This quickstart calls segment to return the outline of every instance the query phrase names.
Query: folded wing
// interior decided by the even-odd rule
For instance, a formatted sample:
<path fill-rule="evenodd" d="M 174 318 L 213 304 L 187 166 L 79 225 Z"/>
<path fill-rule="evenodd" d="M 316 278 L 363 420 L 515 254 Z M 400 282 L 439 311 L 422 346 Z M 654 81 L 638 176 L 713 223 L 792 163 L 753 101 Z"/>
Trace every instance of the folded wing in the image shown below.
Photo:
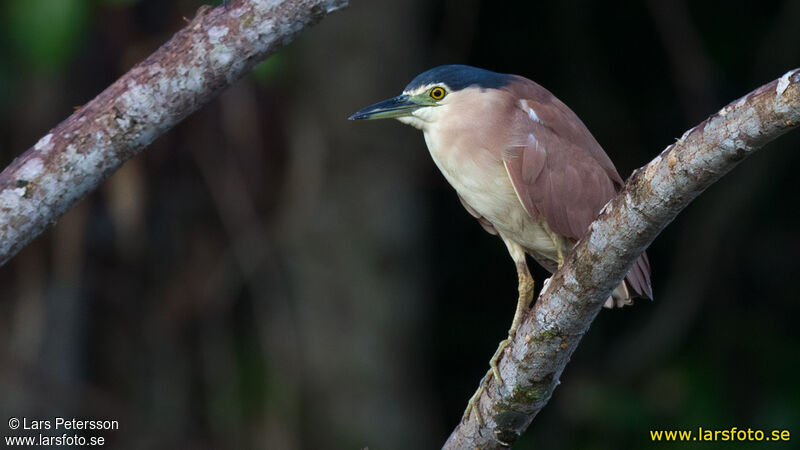
<path fill-rule="evenodd" d="M 522 98 L 510 129 L 512 145 L 503 152 L 503 162 L 517 194 L 526 211 L 535 219 L 542 216 L 552 231 L 560 235 L 576 240 L 583 236 L 602 208 L 623 185 L 622 180 L 608 157 L 577 116 L 565 105 L 543 88 L 524 78 L 526 82 L 513 84 L 517 98 Z M 649 262 L 644 254 L 634 264 L 627 278 L 628 284 L 639 296 L 652 298 Z"/>

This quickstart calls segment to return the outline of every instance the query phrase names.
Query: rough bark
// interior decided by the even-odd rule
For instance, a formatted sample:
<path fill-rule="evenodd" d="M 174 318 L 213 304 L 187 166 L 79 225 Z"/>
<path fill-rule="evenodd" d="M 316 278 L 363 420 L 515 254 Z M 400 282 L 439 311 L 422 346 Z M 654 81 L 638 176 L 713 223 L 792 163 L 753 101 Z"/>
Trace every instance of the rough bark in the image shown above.
<path fill-rule="evenodd" d="M 0 267 L 78 201 L 154 140 L 211 99 L 280 47 L 289 43 L 304 28 L 317 22 L 329 13 L 346 6 L 349 0 L 239 0 L 218 8 L 206 6 L 199 9 L 195 18 L 154 53 L 134 67 L 104 91 L 53 129 L 0 173 Z"/>
<path fill-rule="evenodd" d="M 800 69 L 795 69 L 735 101 L 687 132 L 646 166 L 636 171 L 628 181 L 622 192 L 606 205 L 599 216 L 536 301 L 499 364 L 503 385 L 493 379 L 478 401 L 483 422 L 481 426 L 474 414 L 457 426 L 443 447 L 448 449 L 479 448 L 483 450 L 506 447 L 515 441 L 549 400 L 570 357 L 614 287 L 619 284 L 635 260 L 667 225 L 698 195 L 763 145 L 800 125 Z"/>

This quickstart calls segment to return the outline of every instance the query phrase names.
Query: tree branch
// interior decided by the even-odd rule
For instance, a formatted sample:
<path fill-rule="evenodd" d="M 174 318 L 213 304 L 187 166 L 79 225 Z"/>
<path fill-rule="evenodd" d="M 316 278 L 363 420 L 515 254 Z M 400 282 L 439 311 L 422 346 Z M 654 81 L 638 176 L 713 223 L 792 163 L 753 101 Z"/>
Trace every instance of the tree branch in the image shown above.
<path fill-rule="evenodd" d="M 214 97 L 283 45 L 288 44 L 304 28 L 316 23 L 329 13 L 348 5 L 348 0 L 240 0 L 223 7 L 202 6 L 194 19 L 154 53 L 134 67 L 100 94 L 53 129 L 0 173 L 0 267 L 78 201 L 154 140 Z"/>
<path fill-rule="evenodd" d="M 514 341 L 499 363 L 503 386 L 493 379 L 479 400 L 479 410 L 484 420 L 480 426 L 474 414 L 455 428 L 443 448 L 466 448 L 492 449 L 507 446 L 515 441 L 549 400 L 570 357 L 611 292 L 621 281 L 635 260 L 667 225 L 698 195 L 763 145 L 800 125 L 800 69 L 795 69 L 730 104 L 689 131 L 647 165 L 635 172 L 619 195 L 609 202 L 559 270 L 554 275 L 517 332 Z"/>

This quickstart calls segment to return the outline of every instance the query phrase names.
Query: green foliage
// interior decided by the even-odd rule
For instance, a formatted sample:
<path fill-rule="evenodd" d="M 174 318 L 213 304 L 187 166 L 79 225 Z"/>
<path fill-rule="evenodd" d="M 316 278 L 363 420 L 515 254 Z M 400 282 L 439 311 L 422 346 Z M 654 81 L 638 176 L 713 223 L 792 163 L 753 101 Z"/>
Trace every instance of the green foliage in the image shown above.
<path fill-rule="evenodd" d="M 140 0 L 102 0 L 102 4 L 104 5 L 117 6 L 125 6 L 134 4 L 140 2 Z"/>
<path fill-rule="evenodd" d="M 289 69 L 288 63 L 285 57 L 280 53 L 276 53 L 257 65 L 252 72 L 252 77 L 256 79 L 261 85 L 269 85 L 287 74 Z"/>
<path fill-rule="evenodd" d="M 55 71 L 71 60 L 83 41 L 89 20 L 90 7 L 87 0 L 6 0 L 3 17 L 3 29 L 12 45 L 33 65 L 46 71 Z"/>

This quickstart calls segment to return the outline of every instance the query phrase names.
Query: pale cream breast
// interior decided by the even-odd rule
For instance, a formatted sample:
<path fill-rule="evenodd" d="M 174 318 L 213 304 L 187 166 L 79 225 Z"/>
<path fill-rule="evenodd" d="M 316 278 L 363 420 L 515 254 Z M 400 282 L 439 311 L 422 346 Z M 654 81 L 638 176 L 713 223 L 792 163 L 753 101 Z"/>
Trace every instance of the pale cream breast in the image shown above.
<path fill-rule="evenodd" d="M 558 255 L 554 242 L 541 222 L 533 220 L 524 208 L 515 191 L 500 156 L 501 152 L 490 149 L 494 140 L 486 135 L 483 130 L 474 124 L 481 123 L 479 119 L 487 104 L 468 105 L 458 104 L 459 111 L 470 111 L 470 114 L 450 115 L 446 114 L 449 105 L 428 109 L 419 119 L 425 123 L 422 127 L 428 149 L 434 162 L 451 185 L 469 206 L 492 224 L 497 231 L 544 258 L 557 261 Z M 443 120 L 447 117 L 458 117 L 459 122 Z M 436 120 L 424 116 L 437 114 Z"/>

